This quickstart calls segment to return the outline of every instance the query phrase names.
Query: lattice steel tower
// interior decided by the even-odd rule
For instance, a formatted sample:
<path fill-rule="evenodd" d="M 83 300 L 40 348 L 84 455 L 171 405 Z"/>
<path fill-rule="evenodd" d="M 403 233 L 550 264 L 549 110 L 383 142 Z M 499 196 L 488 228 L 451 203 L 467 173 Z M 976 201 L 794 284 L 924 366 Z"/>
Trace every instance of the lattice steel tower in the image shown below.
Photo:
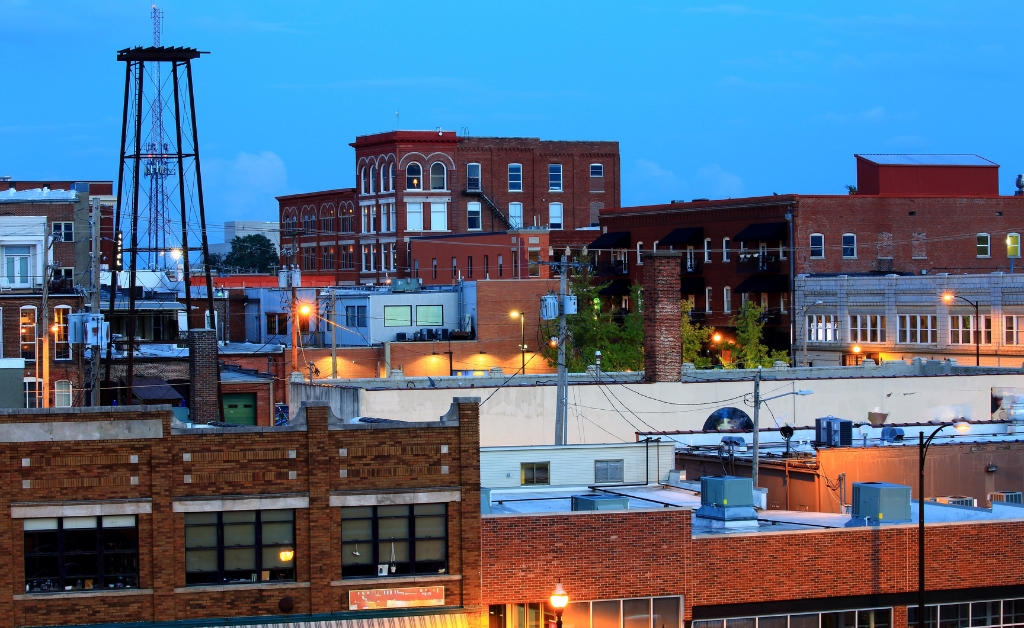
<path fill-rule="evenodd" d="M 165 179 L 175 174 L 175 168 L 172 161 L 163 156 L 170 152 L 163 124 L 165 101 L 163 95 L 164 87 L 162 77 L 161 64 L 155 63 L 152 71 L 153 93 L 151 101 L 151 131 L 145 146 L 144 174 L 149 181 L 146 214 L 147 222 L 146 245 L 151 251 L 145 254 L 145 259 L 150 269 L 164 269 L 173 268 L 177 262 L 167 251 L 167 243 L 174 240 L 168 234 L 171 223 L 168 212 L 170 204 L 167 194 L 167 187 Z M 153 46 L 159 48 L 161 43 L 163 12 L 153 5 L 151 14 L 153 22 Z"/>

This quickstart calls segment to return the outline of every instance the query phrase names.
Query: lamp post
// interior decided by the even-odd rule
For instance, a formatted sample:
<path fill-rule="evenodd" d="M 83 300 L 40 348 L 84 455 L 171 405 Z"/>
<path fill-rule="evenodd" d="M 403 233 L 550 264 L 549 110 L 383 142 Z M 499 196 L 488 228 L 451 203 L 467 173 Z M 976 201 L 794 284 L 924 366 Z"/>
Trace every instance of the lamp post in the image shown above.
<path fill-rule="evenodd" d="M 752 478 L 752 485 L 755 489 L 758 485 L 759 459 L 759 409 L 760 405 L 768 401 L 791 395 L 801 396 L 805 396 L 813 394 L 813 390 L 803 390 L 791 391 L 763 399 L 760 396 L 760 387 L 761 369 L 759 366 L 755 378 L 754 402 L 753 419 L 753 445 L 752 468 L 751 476 Z"/>
<path fill-rule="evenodd" d="M 721 349 L 720 344 L 723 338 L 721 334 L 716 332 L 712 337 L 712 342 L 715 349 L 716 356 L 719 360 L 720 365 L 721 363 Z"/>
<path fill-rule="evenodd" d="M 825 304 L 821 299 L 811 304 L 806 305 L 801 308 L 801 316 L 804 320 L 805 324 L 803 343 L 803 353 L 801 366 L 806 367 L 807 365 L 807 346 L 809 333 L 810 331 L 807 326 L 807 322 L 805 317 L 806 311 L 812 307 L 813 307 Z"/>
<path fill-rule="evenodd" d="M 569 598 L 558 579 L 558 581 L 555 588 L 550 597 L 550 603 L 556 614 L 556 628 L 562 628 L 562 614 L 569 601 Z"/>
<path fill-rule="evenodd" d="M 956 299 L 962 300 L 970 305 L 974 307 L 974 329 L 972 330 L 975 335 L 974 342 L 976 350 L 976 366 L 980 366 L 980 353 L 981 331 L 979 324 L 980 320 L 979 315 L 979 302 L 971 301 L 963 296 L 947 293 L 942 296 L 944 302 L 951 304 Z"/>
<path fill-rule="evenodd" d="M 521 325 L 521 343 L 520 347 L 521 351 L 521 368 L 520 372 L 525 375 L 525 353 L 526 349 L 525 338 L 525 314 L 521 311 L 514 311 L 510 313 L 510 318 L 519 318 Z"/>
<path fill-rule="evenodd" d="M 925 462 L 928 449 L 934 438 L 942 429 L 951 425 L 962 433 L 970 430 L 970 423 L 962 418 L 951 423 L 942 423 L 926 439 L 922 430 L 919 435 L 919 518 L 918 541 L 918 628 L 924 628 L 925 622 L 925 531 L 924 524 Z"/>

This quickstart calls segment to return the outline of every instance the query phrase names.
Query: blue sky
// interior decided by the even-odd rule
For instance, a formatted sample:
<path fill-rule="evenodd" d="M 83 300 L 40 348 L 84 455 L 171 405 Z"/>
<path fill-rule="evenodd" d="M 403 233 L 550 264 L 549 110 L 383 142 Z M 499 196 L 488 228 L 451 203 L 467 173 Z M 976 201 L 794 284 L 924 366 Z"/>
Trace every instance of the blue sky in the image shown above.
<path fill-rule="evenodd" d="M 975 152 L 1001 164 L 1001 192 L 1012 195 L 1015 175 L 1024 171 L 1024 80 L 1024 11 L 1010 2 L 703 3 L 699 2 L 361 2 L 193 2 L 170 0 L 159 3 L 165 14 L 163 44 L 192 46 L 212 53 L 194 64 L 198 117 L 210 224 L 233 219 L 276 219 L 275 195 L 353 185 L 353 137 L 395 128 L 397 109 L 404 129 L 467 129 L 471 135 L 538 136 L 544 139 L 596 139 L 620 141 L 623 205 L 636 205 L 699 197 L 718 198 L 777 193 L 843 193 L 845 184 L 855 182 L 854 152 Z M 49 2 L 0 0 L 0 173 L 20 179 L 116 179 L 124 67 L 115 61 L 116 49 L 152 42 L 148 1 Z"/>

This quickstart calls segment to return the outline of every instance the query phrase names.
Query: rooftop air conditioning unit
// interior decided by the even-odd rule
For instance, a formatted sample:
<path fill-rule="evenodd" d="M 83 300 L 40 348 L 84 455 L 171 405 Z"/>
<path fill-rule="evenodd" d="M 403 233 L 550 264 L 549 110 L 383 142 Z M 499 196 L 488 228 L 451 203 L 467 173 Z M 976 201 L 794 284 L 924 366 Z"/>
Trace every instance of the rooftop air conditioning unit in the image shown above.
<path fill-rule="evenodd" d="M 989 494 L 989 502 L 999 502 L 1017 504 L 1024 504 L 1024 493 L 1017 491 L 998 491 Z"/>
<path fill-rule="evenodd" d="M 757 515 L 754 506 L 753 484 L 751 478 L 728 476 L 701 476 L 701 506 L 696 513 L 699 525 L 701 519 L 710 520 L 726 527 L 737 525 L 756 525 Z"/>
<path fill-rule="evenodd" d="M 627 510 L 629 506 L 629 501 L 628 497 L 610 495 L 594 494 L 585 494 L 571 496 L 572 511 L 620 510 Z"/>
<path fill-rule="evenodd" d="M 852 433 L 853 423 L 852 421 L 829 416 L 815 419 L 815 444 L 819 447 L 847 447 L 852 446 Z"/>
<path fill-rule="evenodd" d="M 934 498 L 935 502 L 943 504 L 959 506 L 977 507 L 977 499 L 975 498 L 964 496 L 943 496 Z"/>
<path fill-rule="evenodd" d="M 865 482 L 863 483 L 853 483 L 852 498 L 852 513 L 854 520 L 854 525 L 875 525 L 895 523 L 905 523 L 911 521 L 911 487 L 896 484 L 877 482 Z"/>

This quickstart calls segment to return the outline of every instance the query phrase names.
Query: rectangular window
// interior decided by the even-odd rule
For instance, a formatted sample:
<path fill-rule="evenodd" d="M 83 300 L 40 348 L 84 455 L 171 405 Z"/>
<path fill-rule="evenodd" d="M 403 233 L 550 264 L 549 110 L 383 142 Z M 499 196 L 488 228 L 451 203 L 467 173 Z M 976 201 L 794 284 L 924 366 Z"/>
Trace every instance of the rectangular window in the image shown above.
<path fill-rule="evenodd" d="M 484 258 L 484 277 L 485 279 L 489 279 L 489 256 L 485 255 Z"/>
<path fill-rule="evenodd" d="M 397 230 L 397 224 L 396 203 L 390 203 L 386 205 L 386 209 L 388 213 L 388 231 L 393 232 Z"/>
<path fill-rule="evenodd" d="M 977 329 L 972 335 L 971 331 L 974 326 L 975 321 L 973 315 L 955 315 L 950 317 L 950 344 L 978 344 L 979 336 Z M 981 316 L 980 322 L 983 327 L 984 332 L 981 336 L 981 340 L 980 344 L 992 344 L 992 321 L 991 316 Z"/>
<path fill-rule="evenodd" d="M 342 567 L 342 578 L 349 578 L 421 574 L 443 574 L 447 572 L 447 504 L 441 503 L 352 507 L 341 507 Z"/>
<path fill-rule="evenodd" d="M 840 341 L 839 332 L 838 317 L 834 315 L 807 315 L 807 340 L 810 342 L 836 342 Z"/>
<path fill-rule="evenodd" d="M 375 207 L 371 205 L 362 206 L 362 216 L 361 233 L 373 233 L 375 230 L 375 216 L 376 214 Z"/>
<path fill-rule="evenodd" d="M 367 306 L 345 306 L 345 326 L 351 328 L 365 328 L 368 326 L 367 313 Z"/>
<path fill-rule="evenodd" d="M 528 250 L 528 277 L 540 277 L 541 253 L 540 249 L 533 248 Z"/>
<path fill-rule="evenodd" d="M 24 519 L 25 588 L 26 592 L 56 592 L 89 590 L 139 588 L 138 537 L 135 515 L 121 516 Z"/>
<path fill-rule="evenodd" d="M 467 256 L 467 274 L 468 278 L 473 278 L 473 260 L 472 256 Z"/>
<path fill-rule="evenodd" d="M 518 164 L 509 164 L 508 169 L 508 191 L 513 192 L 523 192 L 523 182 L 522 165 Z"/>
<path fill-rule="evenodd" d="M 617 460 L 599 460 L 595 461 L 595 483 L 620 483 L 624 481 L 624 460 L 619 459 Z"/>
<path fill-rule="evenodd" d="M 711 238 L 705 238 L 704 243 L 704 263 L 711 263 Z"/>
<path fill-rule="evenodd" d="M 295 580 L 295 557 L 294 510 L 289 510 L 237 511 L 185 513 L 185 559 L 186 585 L 214 585 Z"/>
<path fill-rule="evenodd" d="M 457 257 L 451 257 L 451 274 L 452 278 L 458 278 L 457 263 Z"/>
<path fill-rule="evenodd" d="M 904 344 L 938 344 L 937 316 L 925 315 L 898 315 L 898 342 Z"/>
<path fill-rule="evenodd" d="M 342 208 L 341 213 L 341 219 L 340 228 L 341 232 L 350 233 L 354 231 L 354 209 L 350 207 Z"/>
<path fill-rule="evenodd" d="M 990 235 L 986 233 L 978 233 L 976 239 L 976 254 L 978 258 L 990 258 Z"/>
<path fill-rule="evenodd" d="M 432 258 L 432 279 L 437 279 L 437 271 L 438 267 L 436 258 Z"/>
<path fill-rule="evenodd" d="M 52 225 L 52 238 L 54 242 L 74 243 L 73 222 L 54 222 Z"/>
<path fill-rule="evenodd" d="M 344 270 L 355 270 L 355 245 L 345 245 L 341 247 L 342 254 L 341 261 L 341 268 Z"/>
<path fill-rule="evenodd" d="M 562 164 L 551 164 L 548 166 L 549 186 L 549 191 L 562 191 L 563 188 L 562 183 Z"/>
<path fill-rule="evenodd" d="M 590 192 L 604 192 L 604 168 L 602 164 L 590 164 Z"/>
<path fill-rule="evenodd" d="M 384 327 L 408 327 L 412 326 L 412 307 L 408 305 L 384 306 Z"/>
<path fill-rule="evenodd" d="M 281 335 L 287 335 L 288 331 L 288 314 L 267 313 L 266 318 L 266 328 L 268 336 Z"/>
<path fill-rule="evenodd" d="M 519 229 L 523 227 L 523 203 L 509 203 L 509 220 L 510 224 L 513 229 Z"/>
<path fill-rule="evenodd" d="M 445 231 L 448 229 L 447 222 L 447 203 L 430 203 L 430 231 Z"/>
<path fill-rule="evenodd" d="M 856 238 L 855 234 L 848 234 L 850 233 L 842 235 L 842 254 L 843 258 L 854 259 L 857 257 L 856 242 Z"/>
<path fill-rule="evenodd" d="M 316 270 L 316 247 L 314 246 L 302 247 L 303 270 Z"/>
<path fill-rule="evenodd" d="M 502 277 L 503 275 L 503 255 L 498 255 L 497 259 L 498 271 L 498 277 Z"/>
<path fill-rule="evenodd" d="M 851 315 L 849 318 L 849 341 L 852 343 L 884 343 L 886 340 L 885 330 L 886 324 L 885 316 L 875 315 Z"/>
<path fill-rule="evenodd" d="M 550 485 L 549 470 L 549 462 L 531 462 L 529 463 L 521 463 L 521 485 Z"/>
<path fill-rule="evenodd" d="M 69 342 L 69 318 L 71 311 L 70 306 L 59 306 L 54 309 L 54 321 L 53 325 L 55 329 L 53 333 L 54 341 L 54 360 L 72 360 L 71 346 Z"/>
<path fill-rule="evenodd" d="M 375 245 L 362 245 L 362 272 L 371 272 L 375 270 Z"/>
<path fill-rule="evenodd" d="M 23 389 L 26 408 L 37 408 L 42 406 L 41 399 L 42 383 L 40 379 L 34 378 L 23 378 Z"/>
<path fill-rule="evenodd" d="M 438 327 L 443 325 L 443 306 L 439 305 L 416 305 L 416 325 L 423 327 Z"/>
<path fill-rule="evenodd" d="M 1006 240 L 1007 246 L 1007 258 L 1020 258 L 1020 235 L 1016 233 L 1009 233 Z"/>
<path fill-rule="evenodd" d="M 730 249 L 730 238 L 723 238 L 723 244 L 722 259 L 724 263 L 730 261 L 729 255 Z"/>
<path fill-rule="evenodd" d="M 731 313 L 731 287 L 727 286 L 723 288 L 723 313 Z"/>
<path fill-rule="evenodd" d="M 562 203 L 549 203 L 549 229 L 554 230 L 561 230 L 563 227 L 563 207 Z"/>
<path fill-rule="evenodd" d="M 480 164 L 472 163 L 467 165 L 467 191 L 481 191 L 481 168 Z"/>
<path fill-rule="evenodd" d="M 406 230 L 411 231 L 423 231 L 423 203 L 407 203 L 407 225 Z"/>
<path fill-rule="evenodd" d="M 333 246 L 324 246 L 322 252 L 322 270 L 334 270 L 335 262 L 335 250 Z"/>
<path fill-rule="evenodd" d="M 712 312 L 713 287 L 705 287 L 705 313 L 712 313 Z"/>
<path fill-rule="evenodd" d="M 467 230 L 480 230 L 482 227 L 481 212 L 481 203 L 477 202 L 469 202 L 467 205 Z"/>
<path fill-rule="evenodd" d="M 417 259 L 413 260 L 413 277 L 415 278 L 419 278 L 419 261 L 420 260 Z"/>
<path fill-rule="evenodd" d="M 810 255 L 811 259 L 824 259 L 825 255 L 824 246 L 824 236 L 821 234 L 811 234 L 810 239 Z"/>
<path fill-rule="evenodd" d="M 73 403 L 73 388 L 71 380 L 58 380 L 55 384 L 55 407 L 71 407 Z"/>
<path fill-rule="evenodd" d="M 1010 316 L 1004 316 L 1004 344 L 1011 345 L 1015 345 L 1020 344 L 1019 330 L 1024 322 L 1024 317 Z"/>
<path fill-rule="evenodd" d="M 28 361 L 34 361 L 36 358 L 36 308 L 32 306 L 25 306 L 20 309 L 20 331 L 21 357 Z"/>

